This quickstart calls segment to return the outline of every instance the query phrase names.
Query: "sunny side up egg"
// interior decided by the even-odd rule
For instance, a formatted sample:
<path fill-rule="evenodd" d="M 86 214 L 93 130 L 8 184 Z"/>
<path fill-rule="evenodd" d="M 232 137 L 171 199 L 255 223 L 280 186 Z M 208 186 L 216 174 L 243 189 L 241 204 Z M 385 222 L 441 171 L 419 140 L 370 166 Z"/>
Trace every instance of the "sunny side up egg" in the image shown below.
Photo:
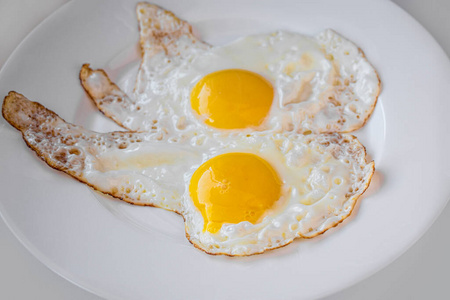
<path fill-rule="evenodd" d="M 358 198 L 368 186 L 374 170 L 374 162 L 367 163 L 365 150 L 355 137 L 347 134 L 324 134 L 314 135 L 250 133 L 246 135 L 223 133 L 221 137 L 205 135 L 202 143 L 171 143 L 159 139 L 158 133 L 142 133 L 126 132 L 96 133 L 66 122 L 53 112 L 15 92 L 10 92 L 3 103 L 2 114 L 8 122 L 22 132 L 25 142 L 49 165 L 70 175 L 95 189 L 133 204 L 159 207 L 179 213 L 184 217 L 187 237 L 194 245 L 208 253 L 236 256 L 256 254 L 288 244 L 298 237 L 313 237 L 340 223 L 349 216 Z"/>
<path fill-rule="evenodd" d="M 366 161 L 365 149 L 353 136 L 337 134 L 310 134 L 315 133 L 353 130 L 362 126 L 372 110 L 379 92 L 379 82 L 376 73 L 356 47 L 329 29 L 315 38 L 286 32 L 246 37 L 223 47 L 212 47 L 194 38 L 189 25 L 157 6 L 141 3 L 137 7 L 143 55 L 132 99 L 119 89 L 102 70 L 93 71 L 85 64 L 79 74 L 83 86 L 102 112 L 122 126 L 144 133 L 124 132 L 96 133 L 66 122 L 47 109 L 12 91 L 5 99 L 2 112 L 7 121 L 22 132 L 26 143 L 51 166 L 68 174 L 102 192 L 134 204 L 161 207 L 181 214 L 184 218 L 187 238 L 197 247 L 208 253 L 236 256 L 256 254 L 288 244 L 296 237 L 313 237 L 340 223 L 349 216 L 358 198 L 368 187 L 375 165 Z"/>
<path fill-rule="evenodd" d="M 189 24 L 160 7 L 141 2 L 137 8 L 142 56 L 133 91 L 128 95 L 113 84 L 103 70 L 92 70 L 86 63 L 80 71 L 82 85 L 101 111 L 122 126 L 133 131 L 159 131 L 163 138 L 188 135 L 199 129 L 214 132 L 218 129 L 234 131 L 248 131 L 311 133 L 351 132 L 363 126 L 374 109 L 380 89 L 380 83 L 377 73 L 357 46 L 329 28 L 315 36 L 308 36 L 285 31 L 247 36 L 223 46 L 211 46 L 195 37 Z"/>

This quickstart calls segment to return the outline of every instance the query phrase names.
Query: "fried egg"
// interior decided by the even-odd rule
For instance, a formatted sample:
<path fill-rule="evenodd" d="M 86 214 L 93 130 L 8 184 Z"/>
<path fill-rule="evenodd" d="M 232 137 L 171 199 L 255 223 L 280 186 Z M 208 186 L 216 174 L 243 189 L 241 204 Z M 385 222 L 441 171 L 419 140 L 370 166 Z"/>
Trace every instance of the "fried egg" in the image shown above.
<path fill-rule="evenodd" d="M 380 83 L 377 73 L 357 46 L 333 30 L 327 29 L 314 36 L 285 31 L 246 36 L 226 45 L 211 46 L 194 36 L 191 26 L 171 13 L 155 5 L 140 2 L 137 7 L 142 58 L 136 78 L 134 90 L 128 95 L 110 80 L 104 70 L 92 70 L 87 63 L 82 68 L 80 74 L 81 83 L 99 109 L 106 115 L 127 129 L 135 131 L 157 131 L 165 138 L 188 135 L 194 131 L 210 131 L 245 132 L 260 131 L 272 134 L 290 132 L 303 134 L 316 133 L 351 132 L 363 126 L 373 111 L 380 89 Z"/>
<path fill-rule="evenodd" d="M 252 132 L 246 134 L 223 132 L 212 135 L 200 133 L 189 139 L 181 139 L 175 142 L 161 139 L 158 132 L 126 132 L 96 133 L 66 122 L 53 112 L 15 92 L 10 92 L 4 101 L 2 109 L 3 116 L 12 126 L 21 131 L 25 141 L 49 166 L 66 173 L 97 190 L 133 204 L 160 207 L 183 215 L 187 239 L 198 248 L 208 253 L 235 256 L 252 255 L 289 244 L 297 237 L 311 238 L 337 225 L 349 216 L 358 198 L 368 186 L 374 170 L 374 163 L 366 161 L 365 149 L 352 134 L 309 134 Z"/>

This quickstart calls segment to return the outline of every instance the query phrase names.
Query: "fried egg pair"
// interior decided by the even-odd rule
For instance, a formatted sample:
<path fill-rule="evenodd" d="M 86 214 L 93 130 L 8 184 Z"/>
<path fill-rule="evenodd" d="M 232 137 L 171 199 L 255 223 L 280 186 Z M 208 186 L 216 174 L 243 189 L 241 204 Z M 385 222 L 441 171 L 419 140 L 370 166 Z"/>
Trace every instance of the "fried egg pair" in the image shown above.
<path fill-rule="evenodd" d="M 221 47 L 210 46 L 195 37 L 189 24 L 155 5 L 140 3 L 137 8 L 142 56 L 134 90 L 129 96 L 110 80 L 104 70 L 93 70 L 85 63 L 80 72 L 81 83 L 101 112 L 131 132 L 96 133 L 66 122 L 53 112 L 15 92 L 11 92 L 4 100 L 2 111 L 4 117 L 12 126 L 21 131 L 25 141 L 49 166 L 66 173 L 97 190 L 136 205 L 160 207 L 180 214 L 184 218 L 186 235 L 190 242 L 207 253 L 237 256 L 256 254 L 288 244 L 298 237 L 311 238 L 342 222 L 351 212 L 358 198 L 368 186 L 374 171 L 374 163 L 366 161 L 365 149 L 354 136 L 338 133 L 359 129 L 371 114 L 379 92 L 379 81 L 375 71 L 355 45 L 331 30 L 326 30 L 315 37 L 310 37 L 288 32 L 248 36 Z"/>
<path fill-rule="evenodd" d="M 189 141 L 174 143 L 158 140 L 157 134 L 126 132 L 96 133 L 68 123 L 36 102 L 32 102 L 12 91 L 5 99 L 2 112 L 8 122 L 22 132 L 25 141 L 47 164 L 72 176 L 97 190 L 134 204 L 160 207 L 181 214 L 185 221 L 186 236 L 195 246 L 210 254 L 247 255 L 259 253 L 288 244 L 296 237 L 313 237 L 338 224 L 350 214 L 358 198 L 368 186 L 374 170 L 374 162 L 367 163 L 365 150 L 355 137 L 345 134 L 326 134 L 312 135 L 254 133 L 243 136 L 234 134 L 223 134 L 221 138 L 204 136 L 202 143 L 192 145 Z"/>

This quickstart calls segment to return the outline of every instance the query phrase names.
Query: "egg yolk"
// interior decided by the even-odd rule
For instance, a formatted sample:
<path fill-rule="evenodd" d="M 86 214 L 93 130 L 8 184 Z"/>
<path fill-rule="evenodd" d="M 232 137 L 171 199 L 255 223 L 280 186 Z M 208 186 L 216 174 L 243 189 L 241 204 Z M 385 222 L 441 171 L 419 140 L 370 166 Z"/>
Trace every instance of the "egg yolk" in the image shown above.
<path fill-rule="evenodd" d="M 270 164 L 263 159 L 253 154 L 243 153 L 229 153 L 214 157 L 203 164 L 195 171 L 190 182 L 189 192 L 194 204 L 200 211 L 204 220 L 204 226 L 203 231 L 207 230 L 212 233 L 216 233 L 224 223 L 236 224 L 243 221 L 247 221 L 253 224 L 258 223 L 281 196 L 281 181 L 277 174 Z"/>
<path fill-rule="evenodd" d="M 191 106 L 205 122 L 207 124 L 213 127 L 223 129 L 241 129 L 249 127 L 255 127 L 261 125 L 270 110 L 273 100 L 274 93 L 273 88 L 270 82 L 260 75 L 249 71 L 237 69 L 228 69 L 209 74 L 200 80 L 193 89 L 191 93 Z"/>

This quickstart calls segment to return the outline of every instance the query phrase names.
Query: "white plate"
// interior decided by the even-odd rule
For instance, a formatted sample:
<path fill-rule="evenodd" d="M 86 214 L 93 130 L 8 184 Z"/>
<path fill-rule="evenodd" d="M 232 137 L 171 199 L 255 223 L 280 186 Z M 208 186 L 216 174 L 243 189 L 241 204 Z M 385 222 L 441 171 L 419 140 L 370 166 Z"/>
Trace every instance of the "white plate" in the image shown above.
<path fill-rule="evenodd" d="M 389 1 L 259 1 L 257 5 L 249 1 L 208 2 L 200 1 L 160 1 L 161 5 L 192 23 L 202 37 L 214 44 L 224 43 L 242 35 L 284 29 L 313 34 L 327 27 L 333 28 L 359 45 L 377 69 L 383 82 L 383 89 L 374 115 L 364 129 L 357 133 L 376 163 L 377 172 L 370 188 L 362 199 L 354 217 L 317 239 L 296 242 L 284 248 L 249 258 L 234 258 L 209 256 L 191 246 L 185 238 L 182 219 L 175 214 L 157 209 L 136 207 L 98 195 L 83 185 L 45 165 L 25 146 L 19 134 L 2 119 L 0 125 L 1 148 L 0 181 L 5 183 L 0 208 L 2 216 L 16 235 L 29 250 L 54 271 L 80 286 L 108 299 L 175 298 L 218 299 L 240 298 L 249 299 L 312 298 L 327 295 L 357 282 L 391 262 L 417 240 L 437 216 L 449 197 L 449 162 L 444 158 L 450 142 L 444 138 L 450 122 L 446 115 L 449 110 L 446 87 L 450 79 L 450 66 L 447 58 L 433 39 L 411 18 Z M 78 82 L 78 72 L 82 63 L 89 62 L 95 67 L 104 67 L 120 82 L 125 83 L 124 74 L 128 74 L 137 58 L 136 48 L 138 36 L 134 2 L 114 1 L 75 1 L 66 5 L 37 28 L 18 48 L 0 73 L 0 96 L 14 89 L 55 111 L 68 121 L 101 131 L 118 128 L 94 109 L 84 94 Z"/>

